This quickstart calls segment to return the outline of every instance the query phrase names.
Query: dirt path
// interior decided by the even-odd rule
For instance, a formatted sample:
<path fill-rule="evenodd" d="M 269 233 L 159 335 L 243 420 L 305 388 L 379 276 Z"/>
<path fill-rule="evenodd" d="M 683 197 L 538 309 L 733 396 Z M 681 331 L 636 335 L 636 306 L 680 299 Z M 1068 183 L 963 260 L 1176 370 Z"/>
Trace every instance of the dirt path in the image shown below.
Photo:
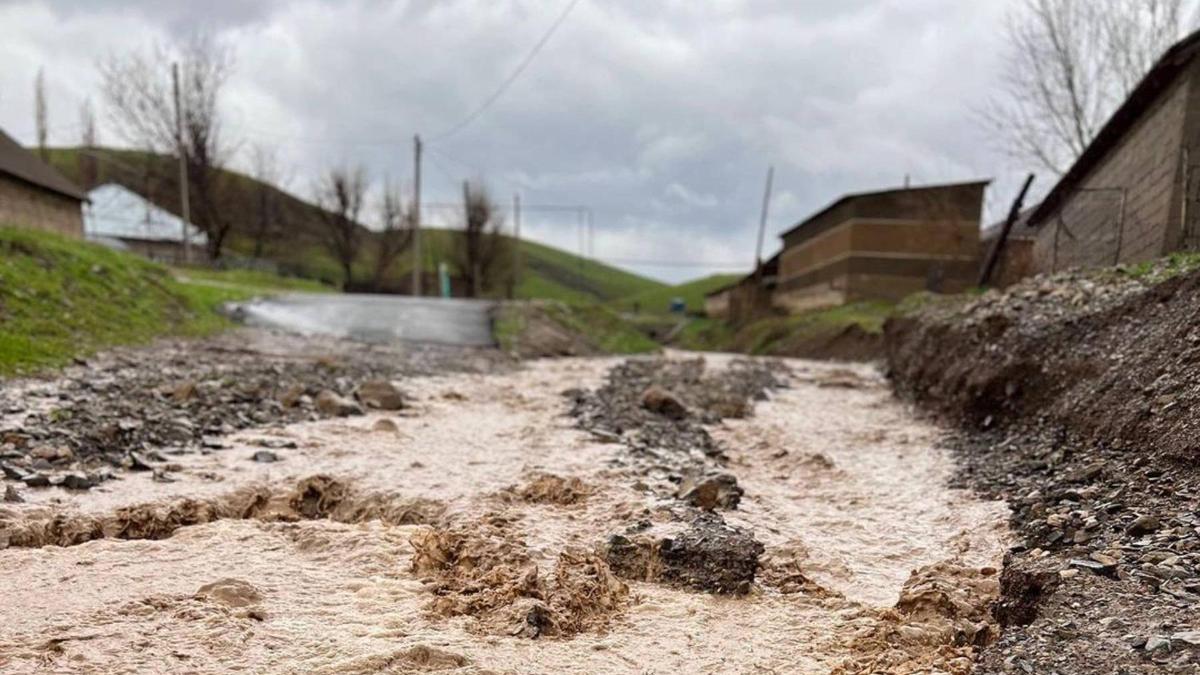
<path fill-rule="evenodd" d="M 615 360 L 538 361 L 512 374 L 451 374 L 405 383 L 414 403 L 406 411 L 245 431 L 224 439 L 229 448 L 173 458 L 172 483 L 156 482 L 150 473 L 127 473 L 84 494 L 54 488 L 25 490 L 26 503 L 0 505 L 0 663 L 2 672 L 162 672 L 408 673 L 427 672 L 602 673 L 733 672 L 822 673 L 833 671 L 966 672 L 972 643 L 989 639 L 982 608 L 995 593 L 994 573 L 1007 540 L 1005 507 L 945 487 L 953 466 L 934 429 L 911 418 L 872 370 L 793 361 L 788 388 L 776 391 L 748 417 L 708 426 L 745 494 L 737 508 L 720 513 L 727 524 L 748 530 L 765 547 L 757 580 L 747 595 L 714 595 L 664 583 L 617 577 L 602 552 L 610 536 L 643 522 L 669 530 L 674 500 L 662 497 L 625 444 L 577 429 L 564 389 L 600 387 Z M 266 443 L 281 461 L 250 461 Z M 725 359 L 712 358 L 709 370 L 725 368 Z"/>

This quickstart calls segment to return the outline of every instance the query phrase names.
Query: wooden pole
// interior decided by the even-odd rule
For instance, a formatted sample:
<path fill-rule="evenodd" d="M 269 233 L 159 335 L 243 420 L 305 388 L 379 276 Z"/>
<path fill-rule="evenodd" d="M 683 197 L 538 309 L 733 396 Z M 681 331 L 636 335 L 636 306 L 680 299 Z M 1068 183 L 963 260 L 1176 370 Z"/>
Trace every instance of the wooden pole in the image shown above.
<path fill-rule="evenodd" d="M 769 166 L 762 205 L 756 248 L 756 256 L 755 271 L 756 277 L 761 282 L 762 253 L 762 249 L 764 241 L 765 229 L 768 217 L 773 181 L 773 174 L 774 170 L 773 166 Z"/>
<path fill-rule="evenodd" d="M 996 240 L 992 245 L 978 279 L 978 286 L 982 287 L 988 284 L 1001 255 L 1003 248 L 1012 229 L 1019 216 L 1026 195 L 1035 177 L 1031 172 L 1027 177 L 1022 187 L 1012 205 L 1009 213 Z"/>
<path fill-rule="evenodd" d="M 420 136 L 414 135 L 414 187 L 413 210 L 413 251 L 411 285 L 412 296 L 417 297 L 422 296 L 422 266 L 421 243 L 421 177 L 422 143 Z"/>
<path fill-rule="evenodd" d="M 178 63 L 172 63 L 172 71 L 173 93 L 174 98 L 177 151 L 179 162 L 179 181 L 182 227 L 181 237 L 183 249 L 183 263 L 191 263 L 190 220 L 189 180 L 183 131 L 183 114 L 179 84 Z"/>
<path fill-rule="evenodd" d="M 514 238 L 513 263 L 513 272 L 512 291 L 509 298 L 515 298 L 516 288 L 519 283 L 521 276 L 522 255 L 521 248 L 521 201 L 519 193 L 514 193 L 513 200 Z"/>

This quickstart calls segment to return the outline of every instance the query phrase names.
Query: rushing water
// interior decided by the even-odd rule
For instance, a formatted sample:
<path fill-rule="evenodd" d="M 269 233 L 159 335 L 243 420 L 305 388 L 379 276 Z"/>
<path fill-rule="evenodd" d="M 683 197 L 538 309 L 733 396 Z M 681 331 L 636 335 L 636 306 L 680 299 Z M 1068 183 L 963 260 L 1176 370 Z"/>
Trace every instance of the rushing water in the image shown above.
<path fill-rule="evenodd" d="M 758 405 L 755 417 L 725 423 L 713 431 L 730 449 L 730 468 L 746 491 L 741 508 L 726 519 L 751 529 L 767 547 L 767 565 L 794 564 L 829 593 L 783 593 L 766 585 L 745 597 L 719 597 L 644 583 L 630 583 L 631 601 L 604 630 L 537 640 L 481 629 L 470 616 L 447 618 L 429 612 L 430 592 L 412 568 L 412 538 L 426 526 L 400 523 L 430 519 L 468 529 L 501 517 L 508 537 L 523 544 L 544 574 L 567 548 L 592 548 L 621 525 L 659 506 L 622 464 L 622 449 L 574 429 L 559 391 L 599 383 L 612 360 L 542 361 L 509 375 L 439 377 L 408 384 L 419 401 L 411 415 L 391 416 L 395 428 L 377 430 L 379 414 L 343 421 L 326 421 L 239 435 L 228 450 L 179 458 L 178 482 L 163 484 L 136 473 L 83 496 L 33 491 L 31 503 L 0 508 L 0 523 L 30 523 L 106 517 L 127 505 L 147 502 L 156 518 L 181 497 L 224 505 L 240 490 L 261 488 L 284 508 L 298 481 L 321 473 L 332 477 L 352 495 L 330 519 L 279 522 L 271 517 L 225 518 L 177 528 L 171 537 L 155 541 L 103 539 L 69 547 L 0 549 L 0 672 L 408 673 L 438 671 L 548 673 L 827 672 L 847 655 L 849 633 L 860 627 L 864 610 L 893 605 L 912 569 L 950 558 L 967 565 L 997 565 L 1006 539 L 1004 507 L 946 487 L 953 461 L 938 445 L 939 431 L 912 417 L 870 369 L 795 362 L 792 386 Z M 532 503 L 513 498 L 513 488 L 545 473 L 582 480 L 588 498 L 573 504 Z M 284 461 L 263 465 L 247 460 L 261 438 L 295 441 L 296 449 L 274 449 Z"/>

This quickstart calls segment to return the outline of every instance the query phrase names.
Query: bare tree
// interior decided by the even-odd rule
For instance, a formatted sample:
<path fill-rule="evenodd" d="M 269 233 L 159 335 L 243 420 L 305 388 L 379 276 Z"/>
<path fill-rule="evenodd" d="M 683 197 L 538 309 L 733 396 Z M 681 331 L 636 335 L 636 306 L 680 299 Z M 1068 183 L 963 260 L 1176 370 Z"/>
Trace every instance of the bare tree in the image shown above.
<path fill-rule="evenodd" d="M 1082 153 L 1118 104 L 1125 99 L 1161 54 L 1179 37 L 1182 29 L 1183 0 L 1024 0 L 1008 20 L 1007 35 L 1009 49 L 1001 98 L 991 101 L 983 116 L 988 126 L 1005 142 L 1010 153 L 1020 160 L 1028 161 L 1059 175 Z"/>
<path fill-rule="evenodd" d="M 263 257 L 267 240 L 279 232 L 283 224 L 284 212 L 281 205 L 279 192 L 287 181 L 277 153 L 275 149 L 257 143 L 251 150 L 251 176 L 255 179 L 254 210 L 254 219 L 251 230 L 253 242 L 253 258 L 258 259 Z"/>
<path fill-rule="evenodd" d="M 209 257 L 219 258 L 234 221 L 222 209 L 222 189 L 228 187 L 220 170 L 232 155 L 233 147 L 223 138 L 219 102 L 233 67 L 233 54 L 229 47 L 207 36 L 198 36 L 173 49 L 159 45 L 153 49 L 110 56 L 100 64 L 103 92 L 112 126 L 125 141 L 149 151 L 166 155 L 183 152 L 188 170 L 192 219 L 207 235 Z M 182 138 L 177 137 L 173 88 L 170 67 L 178 62 L 180 95 L 183 119 Z"/>
<path fill-rule="evenodd" d="M 77 162 L 82 183 L 85 189 L 90 189 L 96 186 L 99 180 L 99 170 L 97 154 L 98 138 L 94 111 L 90 99 L 85 99 L 80 108 L 80 148 L 77 154 Z"/>
<path fill-rule="evenodd" d="M 409 247 L 413 238 L 414 212 L 410 204 L 406 204 L 398 187 L 385 179 L 379 206 L 380 228 L 376 250 L 374 277 L 374 289 L 381 290 L 386 282 L 386 277 L 401 254 Z"/>
<path fill-rule="evenodd" d="M 470 297 L 478 297 L 497 287 L 505 270 L 507 243 L 502 233 L 503 219 L 485 187 L 478 183 L 463 182 L 464 215 L 464 231 L 456 246 L 456 261 L 466 283 L 467 292 Z"/>
<path fill-rule="evenodd" d="M 366 171 L 360 166 L 354 168 L 336 167 L 329 170 L 319 179 L 314 190 L 314 199 L 320 210 L 320 220 L 323 243 L 342 268 L 344 289 L 349 288 L 353 281 L 353 264 L 357 259 L 362 243 L 364 229 L 359 221 L 367 185 Z"/>
<path fill-rule="evenodd" d="M 34 81 L 34 98 L 36 134 L 39 153 L 43 161 L 47 161 L 49 157 L 47 145 L 48 139 L 48 114 L 45 84 L 44 69 L 39 69 Z"/>

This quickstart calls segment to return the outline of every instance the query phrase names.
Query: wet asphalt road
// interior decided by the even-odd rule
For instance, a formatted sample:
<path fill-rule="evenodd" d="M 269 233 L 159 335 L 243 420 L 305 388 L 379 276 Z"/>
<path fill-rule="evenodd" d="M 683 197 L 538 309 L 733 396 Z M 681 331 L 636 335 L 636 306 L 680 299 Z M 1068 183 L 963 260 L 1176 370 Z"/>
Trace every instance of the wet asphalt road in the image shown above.
<path fill-rule="evenodd" d="M 391 342 L 396 340 L 466 346 L 490 346 L 494 344 L 491 330 L 490 311 L 494 302 L 479 300 L 427 298 L 362 294 L 323 294 L 289 293 L 240 304 L 237 312 L 247 324 L 293 331 L 304 334 L 326 334 L 373 342 Z"/>

